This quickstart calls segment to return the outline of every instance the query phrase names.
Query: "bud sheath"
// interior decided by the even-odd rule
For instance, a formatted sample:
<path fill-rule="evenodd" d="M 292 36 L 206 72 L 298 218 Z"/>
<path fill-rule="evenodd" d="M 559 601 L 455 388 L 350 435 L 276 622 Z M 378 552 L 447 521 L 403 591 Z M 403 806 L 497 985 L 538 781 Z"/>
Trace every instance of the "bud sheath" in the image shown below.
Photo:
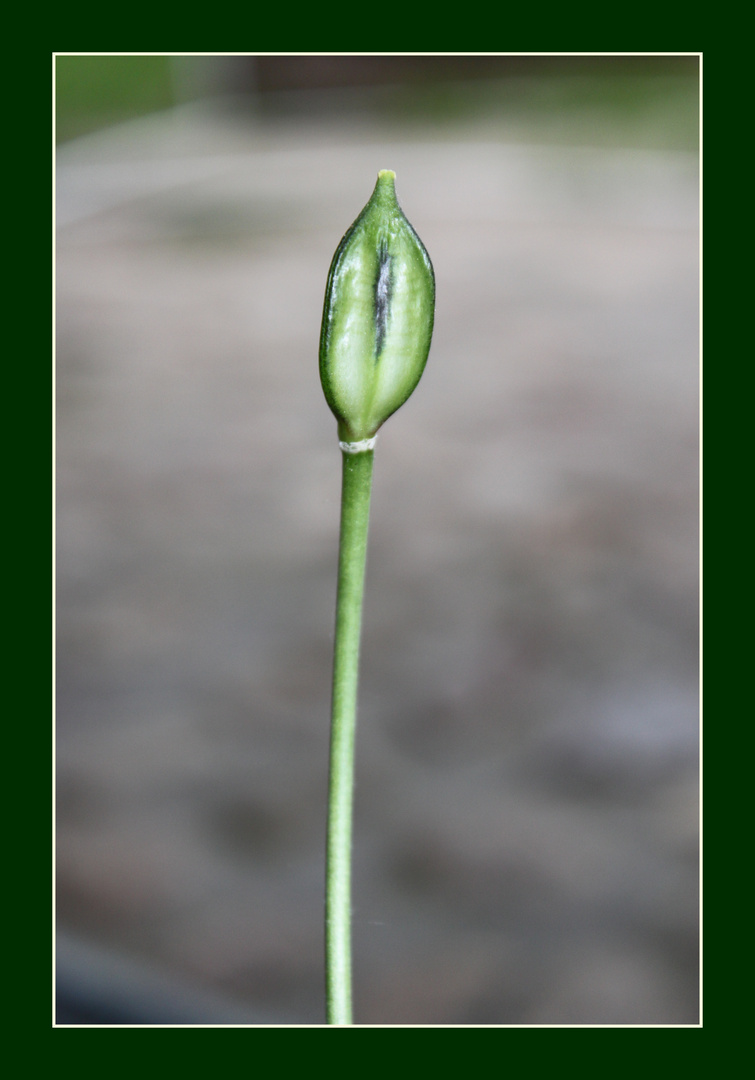
<path fill-rule="evenodd" d="M 371 199 L 339 244 L 330 267 L 326 290 L 319 351 L 320 375 L 325 397 L 339 424 L 339 439 L 350 443 L 372 438 L 385 420 L 407 400 L 421 377 L 429 353 L 434 317 L 435 290 L 434 271 L 426 250 L 398 204 L 395 193 L 395 174 L 387 169 L 380 172 Z"/>

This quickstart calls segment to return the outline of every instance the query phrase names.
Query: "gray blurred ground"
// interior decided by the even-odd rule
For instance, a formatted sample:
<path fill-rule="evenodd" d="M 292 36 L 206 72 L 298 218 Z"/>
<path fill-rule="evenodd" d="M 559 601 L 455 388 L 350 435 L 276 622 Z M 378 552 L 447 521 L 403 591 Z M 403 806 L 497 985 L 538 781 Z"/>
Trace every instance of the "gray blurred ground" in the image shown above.
<path fill-rule="evenodd" d="M 323 1022 L 322 900 L 330 673 L 340 478 L 336 429 L 318 386 L 317 347 L 325 278 L 335 245 L 370 195 L 379 168 L 395 169 L 399 199 L 433 258 L 437 280 L 437 328 L 425 377 L 411 401 L 384 427 L 377 447 L 364 629 L 355 826 L 354 933 L 356 1014 L 362 1024 L 697 1024 L 697 566 L 698 274 L 697 159 L 692 154 L 516 145 L 480 127 L 445 138 L 367 123 L 293 120 L 271 128 L 193 107 L 64 145 L 58 156 L 57 343 L 58 735 L 58 931 L 220 996 L 275 1024 Z"/>

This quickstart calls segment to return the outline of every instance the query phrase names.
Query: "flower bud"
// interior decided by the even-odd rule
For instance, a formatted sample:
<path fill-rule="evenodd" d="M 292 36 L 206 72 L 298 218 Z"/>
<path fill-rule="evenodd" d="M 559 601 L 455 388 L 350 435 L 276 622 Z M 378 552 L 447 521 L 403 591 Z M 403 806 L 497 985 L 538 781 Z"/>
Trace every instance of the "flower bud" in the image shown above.
<path fill-rule="evenodd" d="M 435 284 L 432 263 L 420 239 L 404 215 L 396 199 L 393 171 L 381 170 L 370 201 L 340 242 L 331 264 L 326 290 L 319 350 L 320 377 L 327 402 L 339 422 L 339 439 L 354 442 L 372 438 L 385 420 L 407 400 L 420 379 L 428 357 L 434 320 Z"/>

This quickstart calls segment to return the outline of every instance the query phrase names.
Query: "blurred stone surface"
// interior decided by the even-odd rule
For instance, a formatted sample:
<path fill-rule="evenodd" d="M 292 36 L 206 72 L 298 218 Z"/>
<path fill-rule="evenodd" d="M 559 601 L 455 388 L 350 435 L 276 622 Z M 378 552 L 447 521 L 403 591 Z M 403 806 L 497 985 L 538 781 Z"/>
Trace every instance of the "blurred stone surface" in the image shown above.
<path fill-rule="evenodd" d="M 413 398 L 383 429 L 377 447 L 365 614 L 356 793 L 354 900 L 356 1011 L 362 1024 L 697 1024 L 697 590 L 698 254 L 697 159 L 683 154 L 507 145 L 479 130 L 433 141 L 351 121 L 267 128 L 195 109 L 150 119 L 61 147 L 58 159 L 57 333 L 58 926 L 287 1023 L 323 1023 L 322 928 L 330 673 L 340 478 L 335 426 L 318 385 L 317 348 L 325 277 L 337 242 L 370 195 L 378 168 L 395 169 L 399 199 L 434 260 L 438 320 L 427 370 Z"/>

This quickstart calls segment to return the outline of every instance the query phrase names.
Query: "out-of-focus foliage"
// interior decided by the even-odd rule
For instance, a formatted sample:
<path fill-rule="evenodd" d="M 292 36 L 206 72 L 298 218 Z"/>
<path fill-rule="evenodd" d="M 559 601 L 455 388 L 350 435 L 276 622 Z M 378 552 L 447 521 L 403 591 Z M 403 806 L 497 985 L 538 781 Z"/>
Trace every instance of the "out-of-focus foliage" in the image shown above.
<path fill-rule="evenodd" d="M 486 124 L 492 137 L 510 141 L 696 151 L 698 144 L 699 110 L 699 64 L 697 56 L 494 56 L 430 56 L 164 56 L 66 55 L 57 57 L 57 142 L 174 105 L 207 97 L 220 98 L 247 118 L 275 123 L 295 115 L 350 114 L 432 131 L 441 138 L 445 130 L 454 135 L 471 122 Z"/>
<path fill-rule="evenodd" d="M 174 105 L 172 58 L 167 56 L 62 55 L 56 58 L 56 137 L 59 142 L 142 115 Z"/>

